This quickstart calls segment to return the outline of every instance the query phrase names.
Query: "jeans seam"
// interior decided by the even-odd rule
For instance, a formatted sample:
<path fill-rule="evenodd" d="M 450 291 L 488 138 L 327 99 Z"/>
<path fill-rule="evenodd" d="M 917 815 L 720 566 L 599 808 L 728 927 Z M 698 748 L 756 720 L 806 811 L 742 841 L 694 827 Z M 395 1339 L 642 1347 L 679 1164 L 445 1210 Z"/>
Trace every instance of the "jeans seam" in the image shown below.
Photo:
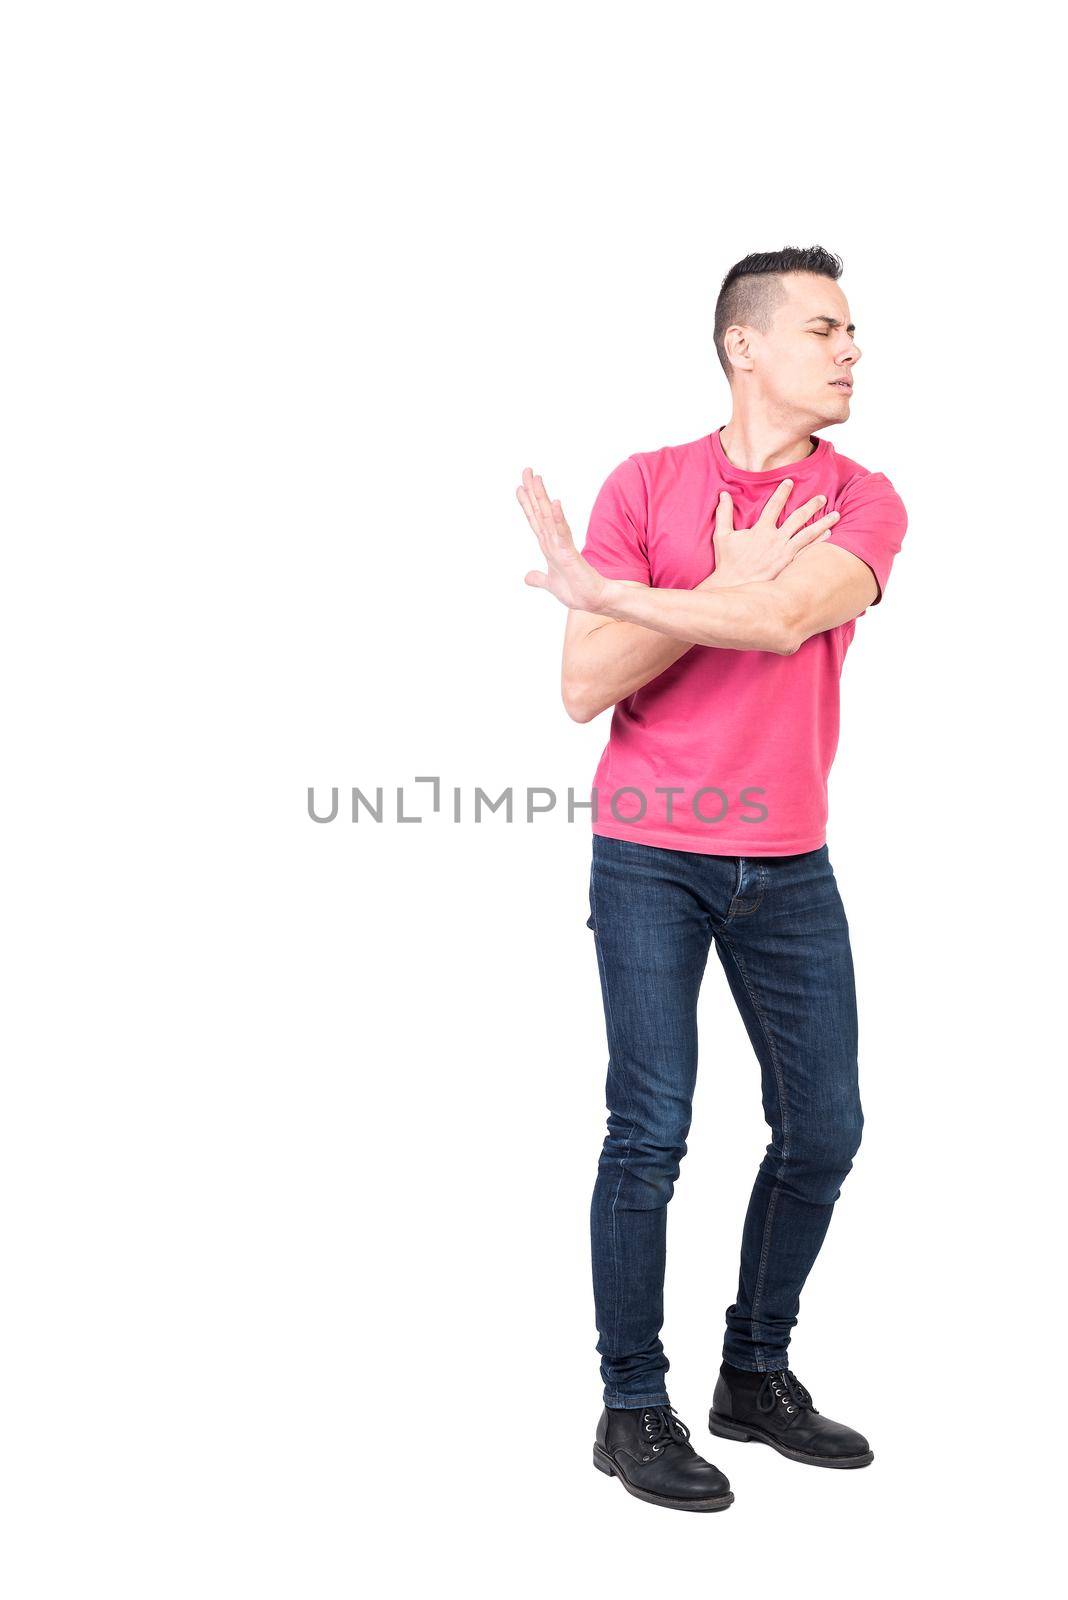
<path fill-rule="evenodd" d="M 746 858 L 739 858 L 739 867 L 738 882 L 733 896 L 725 917 L 725 922 L 753 914 L 759 909 L 762 903 L 767 884 L 767 866 L 762 866 L 758 868 L 760 882 L 759 892 L 753 904 L 748 906 L 743 910 L 735 910 L 735 906 L 744 876 L 744 868 L 743 863 Z"/>
<path fill-rule="evenodd" d="M 623 1269 L 616 1214 L 619 1194 L 626 1172 L 626 1163 L 629 1158 L 631 1144 L 636 1130 L 636 1124 L 628 1075 L 624 1068 L 618 1068 L 627 1105 L 628 1131 L 624 1144 L 624 1151 L 619 1160 L 620 1174 L 612 1199 L 611 1211 L 613 1264 L 616 1276 L 616 1297 L 613 1334 L 617 1333 L 622 1323 Z M 609 1056 L 611 1064 L 614 1052 L 615 1029 L 607 967 L 601 947 L 599 935 L 595 933 L 595 944 L 599 967 L 603 978 L 609 1036 Z M 591 894 L 593 899 L 595 930 L 599 923 L 596 908 L 597 897 L 595 881 L 591 878 Z"/>
<path fill-rule="evenodd" d="M 782 1159 L 777 1170 L 765 1220 L 761 1253 L 750 1318 L 750 1334 L 760 1362 L 766 1359 L 764 1350 L 758 1343 L 757 1327 L 758 1311 L 763 1290 L 772 1227 L 781 1182 L 784 1177 L 789 1154 L 789 1128 L 784 1084 L 780 1062 L 766 1019 L 751 986 L 743 963 L 724 933 L 723 942 L 741 978 L 760 1025 L 772 1063 L 778 1098 L 783 1138 Z"/>
<path fill-rule="evenodd" d="M 767 1260 L 770 1250 L 772 1224 L 780 1191 L 777 1186 L 772 1189 L 769 1201 L 762 1242 L 761 1255 L 750 1320 L 750 1332 L 753 1342 L 756 1359 L 761 1363 L 757 1370 L 765 1370 L 762 1364 L 766 1359 L 766 1353 L 759 1339 L 757 1312 L 763 1289 Z"/>
<path fill-rule="evenodd" d="M 605 1398 L 603 1402 L 606 1409 L 638 1409 L 644 1406 L 667 1405 L 669 1401 L 666 1389 L 662 1392 L 654 1396 L 650 1394 L 648 1398 L 639 1398 L 623 1394 L 618 1391 L 614 1391 L 611 1396 Z"/>

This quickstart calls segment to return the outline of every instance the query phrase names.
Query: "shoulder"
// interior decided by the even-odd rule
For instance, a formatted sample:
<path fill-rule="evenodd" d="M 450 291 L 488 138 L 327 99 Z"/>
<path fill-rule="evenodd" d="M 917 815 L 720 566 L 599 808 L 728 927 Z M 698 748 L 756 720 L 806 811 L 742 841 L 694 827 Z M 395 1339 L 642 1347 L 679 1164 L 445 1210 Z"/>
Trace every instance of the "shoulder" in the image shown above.
<path fill-rule="evenodd" d="M 883 471 L 871 469 L 838 451 L 826 440 L 828 449 L 829 465 L 837 484 L 834 504 L 841 511 L 872 507 L 877 507 L 902 517 L 906 515 L 903 501 L 890 477 Z"/>
<path fill-rule="evenodd" d="M 629 459 L 637 464 L 645 475 L 650 478 L 666 473 L 682 471 L 697 461 L 707 461 L 709 446 L 708 436 L 704 435 L 697 439 L 680 444 L 662 446 L 652 450 L 636 452 Z"/>
<path fill-rule="evenodd" d="M 633 481 L 640 479 L 647 499 L 660 487 L 686 480 L 695 472 L 707 474 L 709 458 L 709 443 L 706 435 L 698 439 L 679 444 L 661 446 L 654 449 L 635 452 L 621 466 L 629 468 L 633 475 Z"/>
<path fill-rule="evenodd" d="M 605 479 L 604 488 L 611 487 L 629 498 L 636 498 L 648 502 L 651 492 L 664 482 L 685 477 L 695 466 L 707 464 L 707 437 L 682 444 L 662 446 L 655 449 L 636 451 L 617 464 Z"/>
<path fill-rule="evenodd" d="M 597 494 L 597 505 L 607 504 L 622 505 L 637 510 L 644 510 L 648 502 L 648 480 L 642 469 L 639 455 L 631 455 L 615 465 L 603 480 Z"/>

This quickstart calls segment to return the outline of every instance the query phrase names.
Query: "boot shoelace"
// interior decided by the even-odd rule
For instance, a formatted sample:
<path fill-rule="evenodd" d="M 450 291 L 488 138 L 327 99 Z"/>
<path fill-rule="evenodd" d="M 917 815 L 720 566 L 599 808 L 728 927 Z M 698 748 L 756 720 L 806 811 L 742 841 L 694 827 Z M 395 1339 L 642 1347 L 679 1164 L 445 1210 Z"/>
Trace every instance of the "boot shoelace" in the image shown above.
<path fill-rule="evenodd" d="M 686 1444 L 690 1436 L 690 1429 L 679 1420 L 671 1405 L 653 1408 L 643 1411 L 641 1424 L 645 1443 L 652 1452 L 643 1456 L 644 1461 L 652 1460 L 652 1455 L 659 1454 L 669 1443 Z"/>
<path fill-rule="evenodd" d="M 802 1409 L 815 1410 L 810 1393 L 788 1368 L 767 1374 L 757 1396 L 757 1408 L 766 1413 L 773 1411 L 778 1403 L 784 1406 L 788 1414 L 793 1414 Z"/>

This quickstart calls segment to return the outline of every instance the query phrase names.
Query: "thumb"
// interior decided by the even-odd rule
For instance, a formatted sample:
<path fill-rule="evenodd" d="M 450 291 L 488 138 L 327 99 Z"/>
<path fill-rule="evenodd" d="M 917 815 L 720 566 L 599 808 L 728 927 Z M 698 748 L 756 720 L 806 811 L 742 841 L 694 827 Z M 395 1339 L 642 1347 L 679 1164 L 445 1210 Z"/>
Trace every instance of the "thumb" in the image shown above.
<path fill-rule="evenodd" d="M 548 585 L 547 574 L 537 570 L 532 570 L 527 573 L 524 581 L 529 586 L 537 588 L 546 588 Z"/>
<path fill-rule="evenodd" d="M 716 522 L 715 533 L 733 532 L 733 506 L 730 494 L 724 490 L 719 496 L 716 508 Z"/>

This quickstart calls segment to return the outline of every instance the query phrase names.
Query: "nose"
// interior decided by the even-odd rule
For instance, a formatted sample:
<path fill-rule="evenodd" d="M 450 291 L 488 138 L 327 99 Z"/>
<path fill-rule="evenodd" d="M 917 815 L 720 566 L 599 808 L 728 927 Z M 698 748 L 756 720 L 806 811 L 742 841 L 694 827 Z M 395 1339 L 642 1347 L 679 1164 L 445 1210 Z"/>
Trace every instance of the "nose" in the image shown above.
<path fill-rule="evenodd" d="M 860 358 L 862 353 L 856 342 L 851 340 L 849 344 L 836 358 L 839 364 L 846 366 L 853 366 Z"/>

